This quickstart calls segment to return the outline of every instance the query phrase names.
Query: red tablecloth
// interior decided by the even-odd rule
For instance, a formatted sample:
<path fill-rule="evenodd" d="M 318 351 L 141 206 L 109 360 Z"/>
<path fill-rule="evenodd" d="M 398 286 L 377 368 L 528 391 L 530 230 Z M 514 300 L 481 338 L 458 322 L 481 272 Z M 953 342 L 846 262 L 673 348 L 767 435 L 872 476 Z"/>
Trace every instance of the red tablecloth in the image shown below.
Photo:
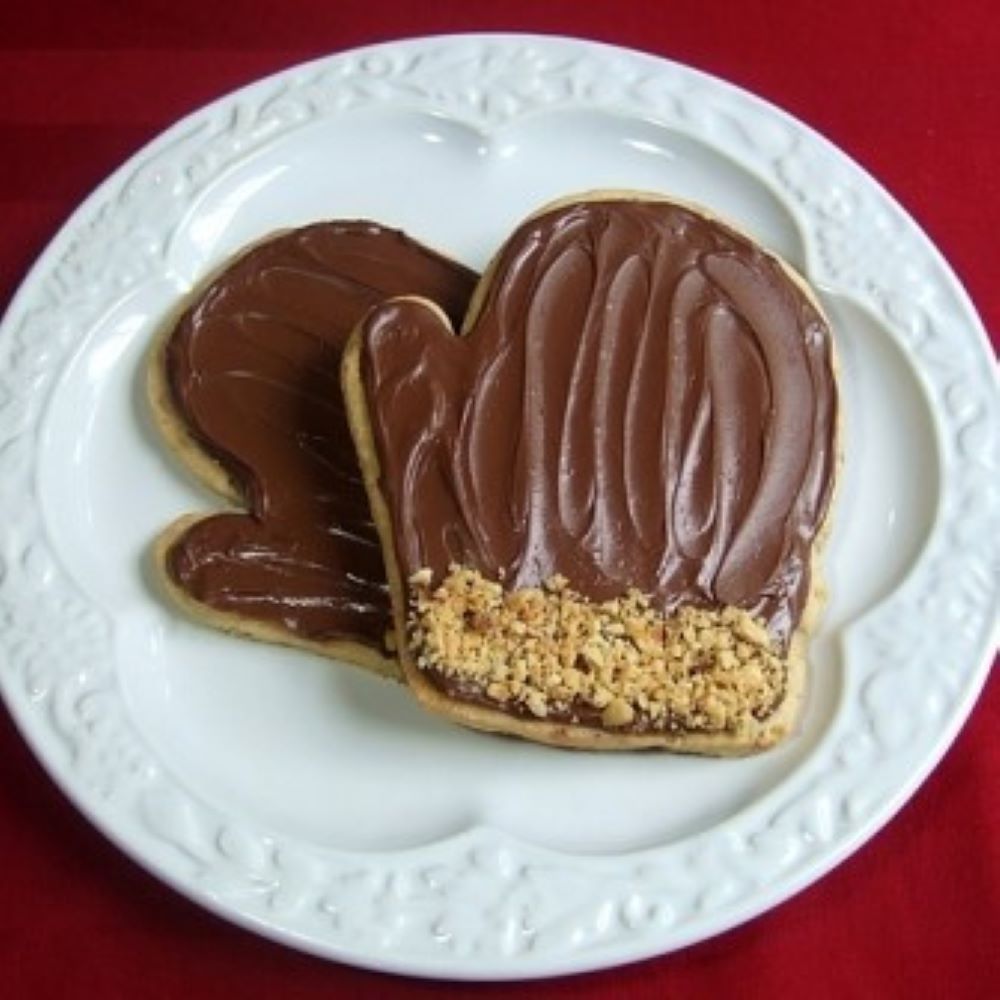
<path fill-rule="evenodd" d="M 954 0 L 947 4 L 853 0 L 816 4 L 669 2 L 481 2 L 408 4 L 391 11 L 370 0 L 196 3 L 189 0 L 34 2 L 5 4 L 0 15 L 0 302 L 5 300 L 71 209 L 106 174 L 174 119 L 241 84 L 299 61 L 355 45 L 404 36 L 464 30 L 526 30 L 584 36 L 647 50 L 714 73 L 770 99 L 820 130 L 873 172 L 923 225 L 963 278 L 989 329 L 1000 329 L 1000 276 L 995 234 L 1000 220 L 1000 22 L 992 0 Z M 646 998 L 672 996 L 986 997 L 1000 995 L 1000 737 L 1000 691 L 994 678 L 949 755 L 895 821 L 858 854 L 812 888 L 748 925 L 678 954 L 615 971 L 558 981 L 479 988 L 489 996 Z M 427 996 L 464 994 L 473 988 L 404 980 L 340 966 L 288 951 L 209 916 L 128 862 L 66 804 L 0 711 L 0 856 L 5 905 L 0 908 L 0 994 L 6 997 Z"/>

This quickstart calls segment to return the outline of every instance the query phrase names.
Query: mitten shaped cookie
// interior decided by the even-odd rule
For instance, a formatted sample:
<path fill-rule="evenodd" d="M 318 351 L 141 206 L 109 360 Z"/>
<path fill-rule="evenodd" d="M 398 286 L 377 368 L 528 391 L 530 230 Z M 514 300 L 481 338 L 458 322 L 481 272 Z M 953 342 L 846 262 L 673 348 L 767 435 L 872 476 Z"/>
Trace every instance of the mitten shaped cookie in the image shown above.
<path fill-rule="evenodd" d="M 182 607 L 207 624 L 266 640 L 299 645 L 398 677 L 398 666 L 385 645 L 392 617 L 381 553 L 347 424 L 339 384 L 340 354 L 349 333 L 368 310 L 390 296 L 414 292 L 439 303 L 451 317 L 464 314 L 477 276 L 398 232 L 370 222 L 328 222 L 279 234 L 245 252 L 202 287 L 176 323 L 165 331 L 150 359 L 149 390 L 156 422 L 177 454 L 204 482 L 241 509 L 182 518 L 163 533 L 155 548 L 155 561 L 166 588 Z"/>
<path fill-rule="evenodd" d="M 837 467 L 837 397 L 830 329 L 814 296 L 792 270 L 737 231 L 692 207 L 638 195 L 598 194 L 548 208 L 516 229 L 483 277 L 459 337 L 436 306 L 409 297 L 385 304 L 366 316 L 344 352 L 343 377 L 349 416 L 385 554 L 396 619 L 400 659 L 411 688 L 427 707 L 466 725 L 560 745 L 603 748 L 658 747 L 718 754 L 747 752 L 774 744 L 792 727 L 803 681 L 805 642 L 821 598 L 816 561 Z"/>

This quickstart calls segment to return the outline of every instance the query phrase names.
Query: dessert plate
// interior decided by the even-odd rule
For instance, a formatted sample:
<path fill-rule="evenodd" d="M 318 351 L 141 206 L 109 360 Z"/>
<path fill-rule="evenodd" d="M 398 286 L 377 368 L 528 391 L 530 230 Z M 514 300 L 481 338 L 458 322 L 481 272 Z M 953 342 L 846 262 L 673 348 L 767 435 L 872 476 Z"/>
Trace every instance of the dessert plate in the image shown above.
<path fill-rule="evenodd" d="M 784 113 L 723 82 L 658 58 L 577 40 L 520 36 L 460 36 L 399 42 L 333 56 L 248 86 L 179 122 L 120 168 L 77 210 L 44 253 L 10 306 L 0 333 L 0 653 L 2 692 L 25 737 L 60 787 L 103 832 L 152 873 L 220 915 L 299 949 L 368 967 L 444 978 L 524 978 L 601 968 L 673 950 L 751 918 L 823 875 L 887 822 L 948 748 L 981 689 L 993 650 L 1000 536 L 996 500 L 1000 406 L 988 341 L 965 293 L 936 249 L 883 189 L 828 142 Z M 145 406 L 143 364 L 154 333 L 185 291 L 238 247 L 275 229 L 325 218 L 372 217 L 479 268 L 521 217 L 552 197 L 596 187 L 651 189 L 707 204 L 792 261 L 816 284 L 837 330 L 846 423 L 843 475 L 825 569 L 832 598 L 817 639 L 808 704 L 799 732 L 781 749 L 746 760 L 570 753 L 459 730 L 423 714 L 401 688 L 315 656 L 229 637 L 185 621 L 161 600 L 149 574 L 149 542 L 173 516 L 217 503 L 186 478 L 155 437 Z"/>

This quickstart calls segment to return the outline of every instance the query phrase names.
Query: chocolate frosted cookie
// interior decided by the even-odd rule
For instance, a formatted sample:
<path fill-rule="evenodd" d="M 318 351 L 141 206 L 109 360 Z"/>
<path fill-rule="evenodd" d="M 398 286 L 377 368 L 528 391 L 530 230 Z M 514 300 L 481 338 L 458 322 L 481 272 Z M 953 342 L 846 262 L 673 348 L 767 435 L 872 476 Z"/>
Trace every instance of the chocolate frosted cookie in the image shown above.
<path fill-rule="evenodd" d="M 807 634 L 821 599 L 816 562 L 837 468 L 837 397 L 830 329 L 814 296 L 790 268 L 740 233 L 694 208 L 647 196 L 608 193 L 550 207 L 523 223 L 505 244 L 479 285 L 459 337 L 439 307 L 413 298 L 391 301 L 368 314 L 344 352 L 343 377 L 349 417 L 385 554 L 394 605 L 400 659 L 409 684 L 425 706 L 464 724 L 560 745 L 602 748 L 657 746 L 704 753 L 742 753 L 772 745 L 791 730 L 802 688 Z"/>
<path fill-rule="evenodd" d="M 397 677 L 398 668 L 385 643 L 392 616 L 381 552 L 347 423 L 339 383 L 340 355 L 350 331 L 370 309 L 390 296 L 413 292 L 440 304 L 449 316 L 460 317 L 466 309 L 477 276 L 398 232 L 370 222 L 327 222 L 275 235 L 239 256 L 199 290 L 177 322 L 164 333 L 149 362 L 149 390 L 156 422 L 179 457 L 200 479 L 239 508 L 207 516 L 189 515 L 168 528 L 157 542 L 154 558 L 168 591 L 182 607 L 207 624 L 262 639 L 302 646 Z"/>

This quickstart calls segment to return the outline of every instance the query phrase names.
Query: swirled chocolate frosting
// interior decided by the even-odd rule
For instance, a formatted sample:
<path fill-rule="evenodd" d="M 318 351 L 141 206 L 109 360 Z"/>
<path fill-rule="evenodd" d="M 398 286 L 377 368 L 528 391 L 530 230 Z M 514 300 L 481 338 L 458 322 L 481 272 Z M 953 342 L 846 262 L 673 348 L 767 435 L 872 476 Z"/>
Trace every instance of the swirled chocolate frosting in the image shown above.
<path fill-rule="evenodd" d="M 477 276 L 398 232 L 369 222 L 330 222 L 290 231 L 254 247 L 216 277 L 177 323 L 163 352 L 172 403 L 200 446 L 224 467 L 249 510 L 209 516 L 194 524 L 169 550 L 167 569 L 175 583 L 208 607 L 277 625 L 302 638 L 320 641 L 345 638 L 380 647 L 392 617 L 382 559 L 345 414 L 339 383 L 339 358 L 348 335 L 369 309 L 391 296 L 412 292 L 432 299 L 455 318 L 463 314 Z"/>
<path fill-rule="evenodd" d="M 604 601 L 637 587 L 667 613 L 681 606 L 743 608 L 764 621 L 775 640 L 786 647 L 809 597 L 810 550 L 828 507 L 835 468 L 836 395 L 829 328 L 811 298 L 776 260 L 744 236 L 685 207 L 658 201 L 602 200 L 559 207 L 524 223 L 505 243 L 466 336 L 454 336 L 438 314 L 412 301 L 389 302 L 371 314 L 364 327 L 361 373 L 403 577 L 426 567 L 439 579 L 456 562 L 512 588 L 537 586 L 557 573 L 588 598 Z"/>

